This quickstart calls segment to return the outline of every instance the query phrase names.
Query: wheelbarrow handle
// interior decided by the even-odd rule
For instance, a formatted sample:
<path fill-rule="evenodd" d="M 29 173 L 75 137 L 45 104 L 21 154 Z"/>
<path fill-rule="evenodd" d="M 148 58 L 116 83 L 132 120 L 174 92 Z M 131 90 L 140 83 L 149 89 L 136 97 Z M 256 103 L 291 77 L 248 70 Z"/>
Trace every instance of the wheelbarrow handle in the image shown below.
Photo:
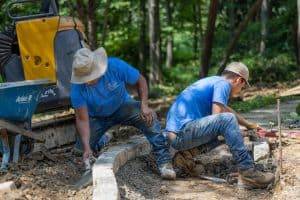
<path fill-rule="evenodd" d="M 36 140 L 43 143 L 44 141 L 45 143 L 45 139 L 41 137 L 42 136 L 34 132 L 27 130 L 16 125 L 10 122 L 4 120 L 0 120 L 0 129 L 2 128 L 6 129 L 10 132 L 12 132 L 18 134 L 23 135 Z"/>

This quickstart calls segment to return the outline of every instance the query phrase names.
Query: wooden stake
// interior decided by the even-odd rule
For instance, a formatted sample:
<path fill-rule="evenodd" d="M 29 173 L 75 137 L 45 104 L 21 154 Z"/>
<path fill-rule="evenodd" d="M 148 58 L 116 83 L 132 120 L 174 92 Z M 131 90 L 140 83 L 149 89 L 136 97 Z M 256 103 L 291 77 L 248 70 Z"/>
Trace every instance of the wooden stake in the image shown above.
<path fill-rule="evenodd" d="M 279 156 L 278 161 L 279 159 L 280 174 L 282 171 L 282 140 L 281 125 L 281 118 L 280 103 L 280 98 L 278 98 L 277 101 L 277 118 L 278 122 L 279 138 Z"/>

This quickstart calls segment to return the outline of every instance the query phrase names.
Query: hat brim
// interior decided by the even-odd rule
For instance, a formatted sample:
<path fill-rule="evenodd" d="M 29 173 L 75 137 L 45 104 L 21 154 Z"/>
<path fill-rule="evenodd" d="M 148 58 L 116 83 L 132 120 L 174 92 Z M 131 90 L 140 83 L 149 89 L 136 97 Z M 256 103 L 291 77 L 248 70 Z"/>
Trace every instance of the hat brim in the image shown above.
<path fill-rule="evenodd" d="M 72 70 L 71 83 L 79 84 L 83 84 L 96 79 L 99 78 L 104 75 L 107 69 L 107 55 L 105 49 L 101 47 L 102 48 L 99 48 L 93 52 L 93 66 L 92 71 L 89 75 L 85 76 L 76 76 L 74 73 Z"/>

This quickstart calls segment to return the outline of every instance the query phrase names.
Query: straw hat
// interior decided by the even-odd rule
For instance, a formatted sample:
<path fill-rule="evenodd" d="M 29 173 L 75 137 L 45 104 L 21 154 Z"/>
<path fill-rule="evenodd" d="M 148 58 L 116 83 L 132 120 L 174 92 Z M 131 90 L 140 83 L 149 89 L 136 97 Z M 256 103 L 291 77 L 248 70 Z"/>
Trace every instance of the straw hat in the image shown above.
<path fill-rule="evenodd" d="M 72 70 L 71 83 L 82 84 L 96 79 L 101 77 L 106 72 L 107 66 L 107 55 L 105 49 L 101 47 L 94 51 L 89 50 L 91 49 L 85 48 L 78 49 L 74 56 L 72 67 Z"/>

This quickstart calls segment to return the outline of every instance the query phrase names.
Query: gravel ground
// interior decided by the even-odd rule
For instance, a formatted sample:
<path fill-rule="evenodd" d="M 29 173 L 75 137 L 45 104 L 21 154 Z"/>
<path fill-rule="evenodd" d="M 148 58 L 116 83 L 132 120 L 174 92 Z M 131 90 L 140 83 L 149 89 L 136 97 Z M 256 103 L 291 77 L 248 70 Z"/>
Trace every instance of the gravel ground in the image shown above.
<path fill-rule="evenodd" d="M 162 181 L 157 173 L 156 174 L 150 169 L 145 161 L 144 157 L 140 157 L 128 162 L 125 166 L 121 168 L 117 174 L 117 181 L 119 186 L 122 199 L 149 199 L 158 198 L 160 195 L 159 191 L 162 186 L 166 184 L 169 181 Z"/>
<path fill-rule="evenodd" d="M 177 178 L 176 181 L 167 181 L 163 180 L 148 167 L 144 157 L 140 157 L 128 162 L 125 166 L 120 169 L 116 176 L 120 191 L 121 199 L 126 200 L 164 199 L 214 199 L 270 199 L 272 195 L 273 191 L 263 190 L 254 190 L 250 191 L 233 186 L 224 184 L 218 184 L 196 178 Z"/>
<path fill-rule="evenodd" d="M 70 199 L 75 200 L 85 200 L 92 199 L 92 186 L 88 186 L 87 188 L 77 191 L 73 186 L 81 177 L 84 172 L 83 165 L 81 161 L 81 155 L 75 154 L 73 152 L 73 145 L 63 147 L 51 150 L 51 155 L 55 157 L 55 162 L 50 160 L 41 153 L 40 152 L 29 155 L 22 160 L 17 164 L 11 164 L 8 172 L 0 173 L 0 183 L 7 181 L 14 181 L 18 189 L 11 193 L 0 194 L 0 200 L 5 199 L 5 200 L 14 199 L 22 200 L 25 199 L 34 199 L 39 200 L 43 199 L 60 200 Z M 109 131 L 115 136 L 109 146 L 116 145 L 127 139 L 132 135 L 141 134 L 138 130 L 132 127 L 125 127 L 127 126 L 120 127 L 116 126 Z M 105 151 L 106 147 L 102 150 Z"/>
<path fill-rule="evenodd" d="M 121 199 L 188 199 L 203 199 L 201 198 L 211 199 L 211 194 L 215 195 L 216 199 L 222 199 L 222 195 L 226 194 L 227 198 L 231 198 L 234 199 L 240 196 L 257 199 L 262 192 L 265 197 L 271 196 L 272 192 L 265 190 L 256 190 L 252 191 L 240 190 L 236 184 L 237 183 L 227 184 L 218 184 L 196 178 L 177 178 L 176 181 L 166 181 L 161 179 L 153 167 L 153 160 L 150 155 L 140 157 L 128 162 L 127 164 L 120 169 L 116 176 L 120 191 Z M 223 144 L 207 152 L 199 154 L 195 159 L 196 163 L 201 164 L 204 170 L 203 175 L 214 177 L 222 178 L 226 179 L 227 174 L 236 173 L 237 169 L 227 145 Z M 266 165 L 264 168 L 263 165 L 258 165 L 262 170 L 275 172 L 276 168 L 271 165 Z"/>
<path fill-rule="evenodd" d="M 0 182 L 10 181 L 10 180 L 14 181 L 18 189 L 11 193 L 0 194 L 1 199 L 54 199 L 60 200 L 61 199 L 77 199 L 75 200 L 91 199 L 92 191 L 91 186 L 77 192 L 72 186 L 80 177 L 83 171 L 82 166 L 79 162 L 80 158 L 69 152 L 55 155 L 57 162 L 54 162 L 44 157 L 43 154 L 31 156 L 23 160 L 16 165 L 12 165 L 7 173 L 3 173 L 0 177 Z"/>
<path fill-rule="evenodd" d="M 139 200 L 140 199 L 223 199 L 300 199 L 299 188 L 299 156 L 299 139 L 295 139 L 285 138 L 284 145 L 284 151 L 287 155 L 284 159 L 283 172 L 280 184 L 271 190 L 248 190 L 225 184 L 218 184 L 196 178 L 180 178 L 175 181 L 167 181 L 161 180 L 159 176 L 153 172 L 147 163 L 145 157 L 140 157 L 128 162 L 127 164 L 120 169 L 116 176 L 120 191 L 121 199 Z M 247 118 L 253 121 L 257 121 L 266 126 L 268 126 L 270 121 L 276 122 L 276 107 L 273 105 L 263 109 L 258 109 L 243 115 Z M 294 112 L 295 106 L 299 103 L 299 99 L 295 101 L 287 102 L 281 105 L 283 119 L 288 119 L 290 112 Z M 287 127 L 291 125 L 285 122 L 282 126 Z"/>

